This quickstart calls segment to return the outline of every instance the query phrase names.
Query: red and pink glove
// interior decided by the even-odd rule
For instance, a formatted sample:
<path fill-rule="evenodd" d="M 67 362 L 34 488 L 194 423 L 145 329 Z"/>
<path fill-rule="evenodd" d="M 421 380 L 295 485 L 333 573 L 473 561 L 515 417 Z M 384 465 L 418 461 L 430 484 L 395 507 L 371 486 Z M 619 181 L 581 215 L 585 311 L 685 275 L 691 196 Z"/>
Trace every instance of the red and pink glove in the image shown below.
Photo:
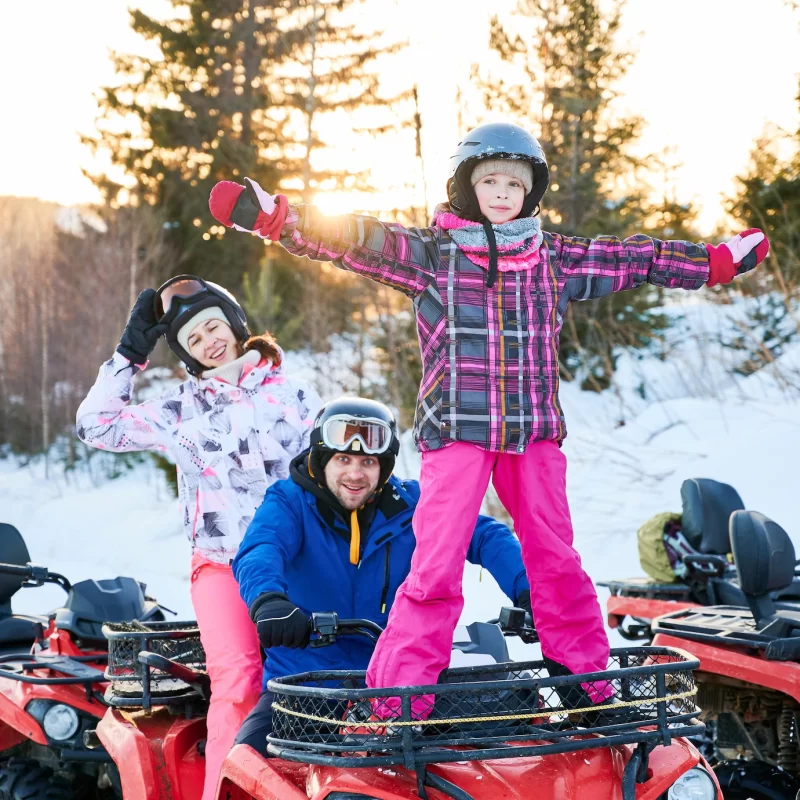
<path fill-rule="evenodd" d="M 237 230 L 254 233 L 263 238 L 275 241 L 279 239 L 288 211 L 288 202 L 285 196 L 280 194 L 271 196 L 254 181 L 244 177 L 245 186 L 229 181 L 221 181 L 214 186 L 209 197 L 209 208 L 215 219 L 227 227 L 232 227 Z"/>
<path fill-rule="evenodd" d="M 734 277 L 746 273 L 754 268 L 764 260 L 769 251 L 769 241 L 763 232 L 756 228 L 751 228 L 737 235 L 730 240 L 717 246 L 706 245 L 709 258 L 709 278 L 707 284 L 710 287 L 720 284 L 730 283 Z"/>

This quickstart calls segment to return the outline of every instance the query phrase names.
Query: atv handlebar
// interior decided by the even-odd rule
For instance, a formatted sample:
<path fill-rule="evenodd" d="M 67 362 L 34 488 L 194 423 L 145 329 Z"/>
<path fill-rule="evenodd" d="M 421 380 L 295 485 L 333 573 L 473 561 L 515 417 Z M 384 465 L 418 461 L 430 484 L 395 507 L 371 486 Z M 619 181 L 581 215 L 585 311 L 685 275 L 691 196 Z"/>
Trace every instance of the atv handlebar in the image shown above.
<path fill-rule="evenodd" d="M 312 614 L 312 634 L 316 634 L 317 638 L 312 638 L 309 643 L 310 647 L 322 647 L 334 644 L 339 635 L 361 635 L 374 643 L 383 632 L 382 628 L 374 621 L 363 619 L 339 619 L 337 612 L 319 612 Z M 497 624 L 505 636 L 517 636 L 525 643 L 538 643 L 538 637 L 531 618 L 522 608 L 503 607 L 498 618 L 489 620 L 489 624 Z"/>
<path fill-rule="evenodd" d="M 375 643 L 384 630 L 378 624 L 366 619 L 339 619 L 337 612 L 320 612 L 312 614 L 312 633 L 317 634 L 318 638 L 310 640 L 309 647 L 321 647 L 330 645 L 335 643 L 337 636 L 342 635 L 360 635 Z"/>
<path fill-rule="evenodd" d="M 21 586 L 26 587 L 38 587 L 48 583 L 52 583 L 60 586 L 68 593 L 71 589 L 71 584 L 67 578 L 60 574 L 48 571 L 48 568 L 35 565 L 29 563 L 23 566 L 5 563 L 0 563 L 0 574 L 17 576 L 23 579 Z"/>

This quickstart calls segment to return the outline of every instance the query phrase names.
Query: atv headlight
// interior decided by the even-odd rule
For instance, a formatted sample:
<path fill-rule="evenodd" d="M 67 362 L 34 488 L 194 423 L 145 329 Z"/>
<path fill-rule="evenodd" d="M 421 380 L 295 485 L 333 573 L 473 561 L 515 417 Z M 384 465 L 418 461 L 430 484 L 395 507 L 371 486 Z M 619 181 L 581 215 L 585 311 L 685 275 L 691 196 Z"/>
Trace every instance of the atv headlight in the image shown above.
<path fill-rule="evenodd" d="M 56 741 L 64 741 L 72 738 L 76 733 L 79 727 L 79 718 L 77 712 L 71 707 L 64 704 L 58 703 L 51 706 L 44 715 L 42 722 L 43 729 L 49 738 Z"/>
<path fill-rule="evenodd" d="M 699 767 L 694 767 L 682 775 L 670 788 L 667 795 L 667 800 L 716 800 L 717 792 L 712 779 L 705 770 Z"/>

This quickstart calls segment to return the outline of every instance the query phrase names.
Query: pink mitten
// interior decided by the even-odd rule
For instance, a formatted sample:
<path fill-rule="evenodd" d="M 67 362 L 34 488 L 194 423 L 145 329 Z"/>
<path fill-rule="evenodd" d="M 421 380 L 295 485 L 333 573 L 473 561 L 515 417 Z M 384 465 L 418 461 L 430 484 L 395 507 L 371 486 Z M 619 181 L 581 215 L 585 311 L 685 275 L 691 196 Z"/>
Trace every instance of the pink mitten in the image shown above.
<path fill-rule="evenodd" d="M 735 277 L 753 269 L 764 260 L 769 251 L 769 240 L 760 229 L 753 228 L 736 235 L 732 239 L 717 246 L 706 245 L 709 257 L 709 277 L 707 285 L 711 286 L 730 283 Z"/>
<path fill-rule="evenodd" d="M 279 194 L 272 197 L 255 182 L 246 177 L 244 186 L 231 181 L 221 181 L 214 186 L 209 197 L 209 209 L 216 220 L 228 227 L 247 232 L 254 232 L 262 238 L 278 240 L 289 207 L 285 196 Z"/>

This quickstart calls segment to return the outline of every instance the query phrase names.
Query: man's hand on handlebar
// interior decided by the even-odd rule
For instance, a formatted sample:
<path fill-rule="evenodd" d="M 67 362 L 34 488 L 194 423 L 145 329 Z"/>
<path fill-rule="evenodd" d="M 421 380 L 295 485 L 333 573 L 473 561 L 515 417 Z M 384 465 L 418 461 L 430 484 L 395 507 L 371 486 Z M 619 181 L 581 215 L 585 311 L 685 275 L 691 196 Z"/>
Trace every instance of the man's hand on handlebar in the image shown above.
<path fill-rule="evenodd" d="M 250 616 L 256 625 L 260 642 L 263 648 L 283 646 L 295 649 L 308 647 L 312 628 L 311 619 L 305 614 L 284 595 L 272 592 L 260 596 L 250 605 Z"/>

